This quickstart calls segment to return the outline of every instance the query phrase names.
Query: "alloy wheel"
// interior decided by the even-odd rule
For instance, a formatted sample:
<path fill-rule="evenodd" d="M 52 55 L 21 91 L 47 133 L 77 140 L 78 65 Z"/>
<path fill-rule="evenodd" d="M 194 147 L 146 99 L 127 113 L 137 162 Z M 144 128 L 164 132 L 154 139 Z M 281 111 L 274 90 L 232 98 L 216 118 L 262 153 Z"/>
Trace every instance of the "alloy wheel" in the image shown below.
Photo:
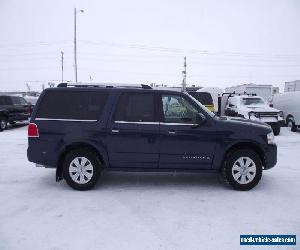
<path fill-rule="evenodd" d="M 71 162 L 69 166 L 69 174 L 73 181 L 79 184 L 85 184 L 89 182 L 92 178 L 93 176 L 94 168 L 91 162 L 85 157 L 75 157 Z"/>
<path fill-rule="evenodd" d="M 235 181 L 239 183 L 240 184 L 247 184 L 249 183 L 255 178 L 256 174 L 256 165 L 252 159 L 248 157 L 239 157 L 234 163 L 232 169 L 232 175 Z"/>

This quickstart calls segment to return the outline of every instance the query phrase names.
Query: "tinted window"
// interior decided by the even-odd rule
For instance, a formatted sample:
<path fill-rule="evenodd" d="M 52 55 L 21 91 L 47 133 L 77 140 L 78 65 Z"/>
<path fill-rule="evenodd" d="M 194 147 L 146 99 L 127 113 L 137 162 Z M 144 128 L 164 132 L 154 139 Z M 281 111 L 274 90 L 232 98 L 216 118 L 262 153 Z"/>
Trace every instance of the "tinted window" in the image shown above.
<path fill-rule="evenodd" d="M 261 104 L 265 104 L 265 102 L 260 98 L 242 98 L 242 100 L 241 101 L 243 105 L 250 105 Z"/>
<path fill-rule="evenodd" d="M 37 117 L 38 118 L 63 119 L 88 120 L 98 120 L 104 107 L 107 97 L 107 93 L 103 92 L 73 91 L 58 91 L 54 92 L 49 90 L 44 96 L 38 108 Z"/>
<path fill-rule="evenodd" d="M 120 98 L 118 102 L 114 118 L 115 121 L 142 122 L 151 122 L 155 121 L 154 102 L 154 95 L 145 93 L 123 93 Z"/>
<path fill-rule="evenodd" d="M 0 105 L 12 105 L 12 103 L 9 97 L 7 96 L 0 96 Z"/>
<path fill-rule="evenodd" d="M 196 116 L 198 112 L 195 106 L 186 99 L 181 96 L 173 95 L 162 95 L 162 101 L 164 117 L 164 122 L 169 123 L 191 123 L 195 122 Z"/>
<path fill-rule="evenodd" d="M 189 96 L 190 95 L 200 102 L 201 104 L 206 105 L 213 105 L 213 101 L 210 93 L 206 92 L 188 92 Z"/>
<path fill-rule="evenodd" d="M 26 105 L 28 104 L 24 98 L 15 96 L 11 96 L 10 98 L 11 98 L 13 104 L 16 105 Z"/>

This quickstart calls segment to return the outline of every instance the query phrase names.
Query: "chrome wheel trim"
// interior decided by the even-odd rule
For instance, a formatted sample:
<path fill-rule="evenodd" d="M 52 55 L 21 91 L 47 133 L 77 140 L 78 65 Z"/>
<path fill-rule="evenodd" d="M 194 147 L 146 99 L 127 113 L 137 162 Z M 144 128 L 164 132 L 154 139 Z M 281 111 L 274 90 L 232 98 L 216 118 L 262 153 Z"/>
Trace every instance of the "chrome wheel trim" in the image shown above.
<path fill-rule="evenodd" d="M 234 163 L 232 169 L 232 175 L 235 181 L 240 184 L 247 184 L 251 182 L 252 182 L 256 175 L 256 165 L 252 159 L 248 157 L 239 157 Z"/>
<path fill-rule="evenodd" d="M 293 122 L 294 121 L 290 120 L 288 122 L 288 127 L 291 128 L 293 127 Z"/>
<path fill-rule="evenodd" d="M 75 157 L 71 162 L 69 166 L 69 174 L 72 180 L 76 183 L 81 184 L 85 184 L 89 182 L 92 179 L 94 171 L 94 168 L 91 162 L 85 157 Z"/>

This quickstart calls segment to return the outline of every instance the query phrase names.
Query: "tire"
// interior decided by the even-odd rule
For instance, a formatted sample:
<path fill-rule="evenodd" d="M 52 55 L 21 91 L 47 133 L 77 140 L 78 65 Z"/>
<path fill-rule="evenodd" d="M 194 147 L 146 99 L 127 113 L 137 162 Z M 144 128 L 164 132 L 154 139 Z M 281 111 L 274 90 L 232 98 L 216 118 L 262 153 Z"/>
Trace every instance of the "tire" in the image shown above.
<path fill-rule="evenodd" d="M 280 133 L 280 129 L 281 129 L 279 125 L 277 124 L 276 124 L 272 126 L 272 129 L 275 136 L 278 136 Z"/>
<path fill-rule="evenodd" d="M 290 117 L 287 118 L 287 125 L 291 130 L 292 132 L 296 132 L 297 131 L 297 127 L 295 123 L 294 118 L 290 116 Z"/>
<path fill-rule="evenodd" d="M 0 117 L 0 131 L 2 131 L 6 129 L 7 129 L 7 119 L 4 117 Z"/>
<path fill-rule="evenodd" d="M 85 148 L 80 149 L 76 149 L 69 152 L 65 157 L 63 163 L 63 176 L 69 186 L 77 190 L 89 190 L 93 188 L 97 182 L 100 175 L 102 169 L 102 165 L 97 154 L 90 150 Z"/>
<path fill-rule="evenodd" d="M 223 171 L 226 182 L 230 184 L 235 190 L 247 191 L 255 187 L 259 182 L 262 176 L 262 163 L 260 158 L 258 154 L 250 149 L 240 149 L 242 150 L 237 150 L 228 155 L 227 160 L 226 158 L 225 165 Z"/>

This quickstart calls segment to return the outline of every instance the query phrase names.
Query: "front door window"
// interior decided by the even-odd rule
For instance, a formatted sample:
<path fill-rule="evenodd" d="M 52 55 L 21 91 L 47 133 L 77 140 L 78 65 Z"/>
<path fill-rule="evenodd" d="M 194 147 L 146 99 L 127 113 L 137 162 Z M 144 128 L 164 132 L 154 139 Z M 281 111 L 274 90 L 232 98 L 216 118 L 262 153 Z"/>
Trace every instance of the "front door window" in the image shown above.
<path fill-rule="evenodd" d="M 162 95 L 162 102 L 164 118 L 164 122 L 167 123 L 195 123 L 196 119 L 197 110 L 195 106 L 186 99 L 183 97 L 179 95 Z"/>

